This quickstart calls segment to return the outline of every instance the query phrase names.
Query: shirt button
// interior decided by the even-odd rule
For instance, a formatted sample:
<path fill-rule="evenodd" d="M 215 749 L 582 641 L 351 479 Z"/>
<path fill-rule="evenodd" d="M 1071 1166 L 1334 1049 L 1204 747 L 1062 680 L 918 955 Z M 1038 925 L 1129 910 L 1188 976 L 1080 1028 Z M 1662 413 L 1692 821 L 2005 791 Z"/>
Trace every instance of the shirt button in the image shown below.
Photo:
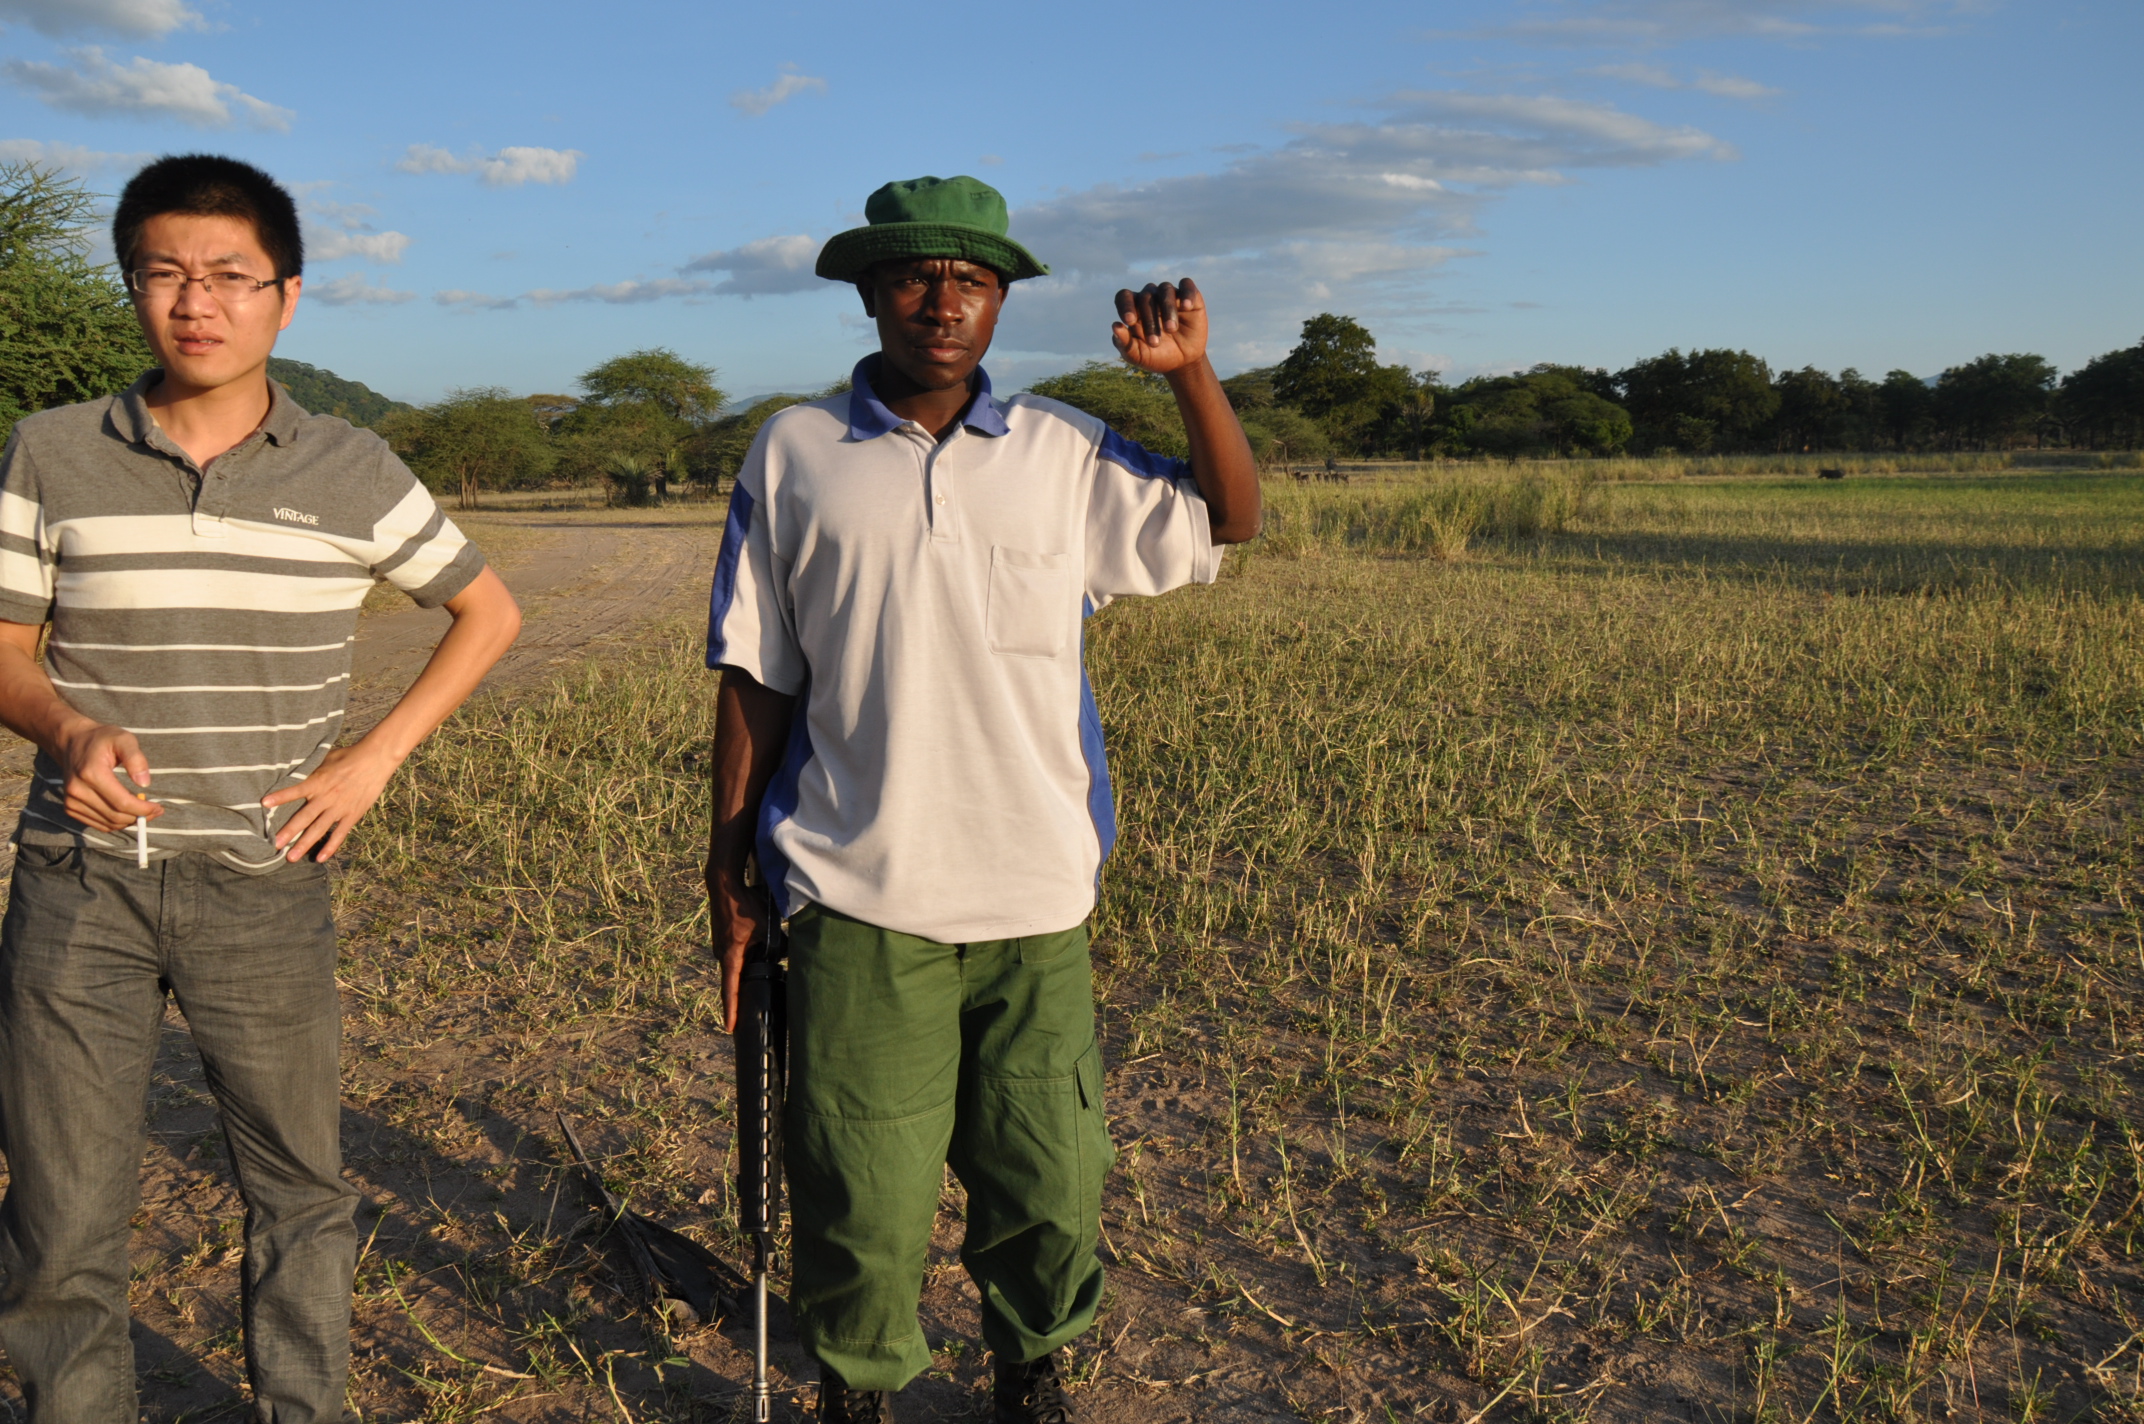
<path fill-rule="evenodd" d="M 935 501 L 936 504 L 943 505 L 946 501 L 945 496 L 941 495 L 936 496 Z"/>

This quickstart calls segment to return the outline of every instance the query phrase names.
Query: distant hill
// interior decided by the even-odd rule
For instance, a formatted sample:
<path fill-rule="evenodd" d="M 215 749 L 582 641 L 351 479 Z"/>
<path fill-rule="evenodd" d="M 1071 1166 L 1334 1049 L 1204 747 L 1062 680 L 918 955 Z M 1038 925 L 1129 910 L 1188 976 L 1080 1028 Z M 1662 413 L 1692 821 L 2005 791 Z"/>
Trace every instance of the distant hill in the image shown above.
<path fill-rule="evenodd" d="M 294 360 L 271 357 L 268 364 L 268 374 L 287 388 L 292 398 L 310 413 L 339 416 L 359 426 L 370 426 L 391 412 L 410 409 L 408 404 L 385 397 L 361 383 L 344 378 L 330 371 Z"/>

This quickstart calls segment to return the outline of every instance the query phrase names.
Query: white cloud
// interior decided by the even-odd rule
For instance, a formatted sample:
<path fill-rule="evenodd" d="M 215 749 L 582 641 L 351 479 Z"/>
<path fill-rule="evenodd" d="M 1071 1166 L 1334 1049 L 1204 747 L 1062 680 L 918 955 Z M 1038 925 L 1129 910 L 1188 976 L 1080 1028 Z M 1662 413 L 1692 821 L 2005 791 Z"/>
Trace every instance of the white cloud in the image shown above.
<path fill-rule="evenodd" d="M 675 298 L 707 295 L 712 285 L 700 279 L 660 278 L 593 285 L 576 289 L 535 289 L 516 296 L 499 296 L 456 289 L 435 292 L 434 300 L 441 305 L 462 307 L 473 310 L 508 310 L 525 304 L 540 307 L 589 302 L 617 305 L 636 305 Z"/>
<path fill-rule="evenodd" d="M 812 271 L 822 243 L 806 235 L 785 235 L 758 239 L 731 250 L 711 252 L 692 260 L 679 270 L 686 273 L 724 271 L 731 275 L 710 289 L 714 294 L 755 296 L 817 289 L 827 284 Z"/>
<path fill-rule="evenodd" d="M 94 150 L 72 144 L 21 139 L 0 140 L 0 162 L 30 162 L 83 174 L 104 170 L 137 168 L 149 162 L 155 155 L 144 152 L 113 152 Z"/>
<path fill-rule="evenodd" d="M 1736 156 L 1731 146 L 1693 126 L 1664 126 L 1608 105 L 1548 96 L 1496 95 L 1435 91 L 1399 95 L 1394 101 L 1403 117 L 1417 120 L 1415 140 L 1427 151 L 1515 169 L 1514 176 L 1567 167 L 1611 167 L 1644 166 L 1695 158 L 1730 159 Z"/>
<path fill-rule="evenodd" d="M 411 240 L 407 235 L 397 231 L 373 232 L 352 232 L 333 231 L 307 239 L 307 256 L 312 260 L 324 262 L 356 257 L 376 262 L 399 263 Z"/>
<path fill-rule="evenodd" d="M 416 294 L 370 283 L 363 273 L 354 273 L 327 282 L 306 286 L 304 293 L 307 298 L 332 306 L 405 303 L 414 299 Z"/>
<path fill-rule="evenodd" d="M 411 145 L 396 166 L 401 171 L 413 173 L 479 174 L 488 187 L 520 186 L 527 183 L 564 184 L 575 178 L 579 161 L 586 155 L 580 151 L 528 146 L 507 146 L 491 157 L 478 152 L 458 157 L 445 148 L 420 143 Z"/>
<path fill-rule="evenodd" d="M 242 92 L 235 85 L 215 80 L 204 68 L 188 63 L 170 64 L 139 57 L 124 65 L 114 63 L 96 46 L 67 50 L 70 64 L 65 66 L 40 61 L 12 60 L 0 66 L 0 76 L 34 92 L 51 107 L 97 117 L 120 116 L 172 118 L 197 127 L 227 127 L 240 120 L 255 128 L 286 131 L 295 115 L 291 111 Z"/>
<path fill-rule="evenodd" d="M 419 174 L 434 173 L 463 173 L 475 171 L 481 158 L 459 159 L 448 150 L 431 144 L 410 144 L 403 158 L 394 165 L 400 171 Z"/>
<path fill-rule="evenodd" d="M 502 310 L 518 306 L 518 298 L 496 296 L 459 289 L 448 289 L 435 292 L 433 300 L 443 306 L 458 306 L 474 310 Z"/>
<path fill-rule="evenodd" d="M 1417 303 L 1411 294 L 1421 281 L 1466 250 L 1445 244 L 1414 244 L 1367 237 L 1357 240 L 1284 242 L 1258 252 L 1183 258 L 1174 264 L 1144 263 L 1115 274 L 1072 272 L 1018 284 L 1007 301 L 997 343 L 1004 350 L 1094 356 L 1108 353 L 1116 289 L 1191 276 L 1212 301 L 1216 316 L 1217 360 L 1238 365 L 1265 364 L 1280 358 L 1293 343 L 1301 319 L 1319 310 L 1348 310 L 1359 316 L 1382 312 L 1412 312 Z"/>
<path fill-rule="evenodd" d="M 1190 274 L 1213 295 L 1227 345 L 1220 355 L 1249 363 L 1275 359 L 1287 349 L 1302 318 L 1325 308 L 1425 322 L 1439 315 L 1424 299 L 1423 280 L 1465 250 L 1450 241 L 1469 232 L 1494 191 L 1519 185 L 1569 183 L 1572 169 L 1644 166 L 1733 156 L 1730 147 L 1699 129 L 1661 125 L 1610 106 L 1552 97 L 1430 92 L 1395 95 L 1380 121 L 1307 126 L 1282 146 L 1238 155 L 1215 172 L 1164 177 L 1135 186 L 1100 185 L 1015 211 L 1012 232 L 1055 269 L 1056 276 L 1019 285 L 1007 305 L 1001 342 L 1016 350 L 1092 354 L 1104 348 L 1115 288 Z"/>
<path fill-rule="evenodd" d="M 1720 97 L 1750 101 L 1779 96 L 1783 91 L 1746 78 L 1701 69 L 1692 80 L 1684 81 L 1662 66 L 1641 62 L 1631 62 L 1594 67 L 1584 72 L 1594 75 L 1666 90 L 1693 89 Z"/>
<path fill-rule="evenodd" d="M 101 30 L 158 39 L 183 26 L 201 26 L 201 16 L 178 0 L 0 0 L 0 18 L 21 21 L 44 34 L 56 36 Z"/>
<path fill-rule="evenodd" d="M 828 87 L 824 79 L 801 74 L 792 66 L 785 66 L 785 72 L 778 76 L 774 83 L 762 89 L 738 91 L 729 98 L 732 106 L 751 116 L 761 115 L 801 93 L 809 92 L 824 93 Z"/>
<path fill-rule="evenodd" d="M 305 203 L 302 214 L 307 259 L 325 263 L 355 256 L 374 262 L 398 263 L 412 240 L 400 231 L 377 231 L 370 221 L 376 211 L 368 205 L 311 200 Z"/>
<path fill-rule="evenodd" d="M 1729 37 L 1800 41 L 1837 33 L 1891 35 L 1935 30 L 1947 19 L 1986 8 L 1987 0 L 1597 0 L 1564 0 L 1535 8 L 1541 12 L 1476 34 L 1558 46 L 1626 45 L 1661 46 L 1708 38 Z"/>
<path fill-rule="evenodd" d="M 490 186 L 519 186 L 526 183 L 561 184 L 569 182 L 576 175 L 578 162 L 584 156 L 579 150 L 560 150 L 542 147 L 512 146 L 502 149 L 496 157 L 486 160 L 482 166 L 483 181 Z"/>
<path fill-rule="evenodd" d="M 538 289 L 525 293 L 525 300 L 538 307 L 573 302 L 598 302 L 616 305 L 634 305 L 677 297 L 704 295 L 710 291 L 711 284 L 696 279 L 661 278 L 644 281 L 631 280 L 570 290 Z"/>
<path fill-rule="evenodd" d="M 1312 125 L 1284 146 L 1238 157 L 1216 172 L 1165 177 L 1132 187 L 1102 185 L 1022 208 L 1013 218 L 1014 234 L 1060 270 L 1116 274 L 1138 263 L 1267 251 L 1282 243 L 1384 243 L 1466 231 L 1486 189 L 1567 182 L 1566 169 L 1653 165 L 1687 159 L 1731 157 L 1729 146 L 1695 128 L 1664 126 L 1606 105 L 1549 97 L 1423 91 L 1394 97 L 1386 122 Z"/>
<path fill-rule="evenodd" d="M 1747 78 L 1701 70 L 1691 82 L 1691 87 L 1719 97 L 1749 101 L 1780 96 L 1784 91 Z"/>
<path fill-rule="evenodd" d="M 1232 146 L 1218 169 L 1069 191 L 1014 211 L 1011 232 L 1053 268 L 1053 276 L 1018 284 L 1007 304 L 998 342 L 1009 369 L 1051 353 L 1070 356 L 1106 355 L 1115 289 L 1190 275 L 1215 299 L 1218 360 L 1251 365 L 1276 360 L 1293 345 L 1301 319 L 1325 309 L 1387 321 L 1396 336 L 1466 314 L 1430 302 L 1424 286 L 1432 273 L 1469 250 L 1461 244 L 1496 193 L 1515 186 L 1569 183 L 1575 171 L 1733 158 L 1732 148 L 1699 128 L 1661 124 L 1610 105 L 1544 96 L 1419 92 L 1393 96 L 1370 121 L 1305 125 L 1278 147 Z M 824 285 L 809 275 L 818 244 L 807 236 L 785 234 L 693 259 L 683 273 L 728 273 L 709 293 L 740 295 L 816 290 Z M 868 322 L 852 328 L 868 341 Z"/>

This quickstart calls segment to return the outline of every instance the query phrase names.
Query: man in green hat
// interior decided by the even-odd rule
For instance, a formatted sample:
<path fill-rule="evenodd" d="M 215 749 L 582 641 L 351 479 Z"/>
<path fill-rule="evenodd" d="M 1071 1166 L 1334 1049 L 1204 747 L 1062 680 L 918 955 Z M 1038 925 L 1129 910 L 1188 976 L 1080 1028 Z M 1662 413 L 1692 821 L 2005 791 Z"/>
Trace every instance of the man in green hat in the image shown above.
<path fill-rule="evenodd" d="M 1058 1352 L 1093 1323 L 1103 1283 L 1095 1251 L 1103 1176 L 1113 1156 L 1103 1112 L 1086 924 L 1116 827 L 1098 713 L 1081 661 L 1081 620 L 1113 599 L 1216 579 L 1222 546 L 1254 537 L 1261 517 L 1255 461 L 1207 356 L 1207 304 L 1191 280 L 1118 292 L 1112 338 L 1127 363 L 1167 379 L 1189 434 L 1189 461 L 1154 455 L 1076 408 L 1027 394 L 997 398 L 981 365 L 1011 283 L 1048 270 L 1008 234 L 1004 199 L 975 178 L 888 183 L 867 201 L 867 225 L 829 240 L 816 271 L 856 286 L 881 338 L 843 395 L 790 408 L 765 424 L 738 474 L 711 594 L 708 666 L 720 668 L 708 885 L 731 1027 L 745 951 L 772 915 L 789 923 L 791 1050 L 786 1142 L 793 1222 L 792 1314 L 822 1368 L 822 1420 L 889 1420 L 891 1396 L 931 1362 L 916 1311 L 946 1163 L 966 1187 L 969 1211 L 961 1259 L 980 1293 L 983 1337 L 995 1355 L 997 1421 L 1069 1421 Z"/>

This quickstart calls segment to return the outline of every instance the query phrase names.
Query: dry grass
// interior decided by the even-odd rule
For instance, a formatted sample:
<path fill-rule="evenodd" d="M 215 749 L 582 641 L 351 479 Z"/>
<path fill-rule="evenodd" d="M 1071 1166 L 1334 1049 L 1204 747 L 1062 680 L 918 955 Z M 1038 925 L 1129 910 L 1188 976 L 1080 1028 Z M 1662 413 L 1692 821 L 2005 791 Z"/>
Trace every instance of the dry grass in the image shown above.
<path fill-rule="evenodd" d="M 1579 476 L 1594 483 L 1651 482 L 1667 480 L 1772 477 L 1814 478 L 1821 470 L 1838 470 L 1849 478 L 1910 474 L 1952 475 L 2055 471 L 2132 471 L 2144 467 L 2144 451 L 2092 451 L 2059 449 L 1982 452 L 1804 453 L 1638 456 L 1569 460 L 1524 460 L 1513 462 L 1371 462 L 1345 465 L 1352 480 L 1380 477 L 1412 479 L 1436 472 L 1474 478 L 1493 477 L 1493 472 L 1583 473 Z"/>
<path fill-rule="evenodd" d="M 1088 635 L 1126 831 L 1095 922 L 1119 1161 L 1105 1211 L 1112 1297 L 1078 1364 L 1090 1419 L 1779 1420 L 2144 1418 L 2137 1234 L 2144 1225 L 2144 1118 L 2137 1109 L 2144 914 L 2138 906 L 2142 479 L 2008 474 L 1989 478 L 1576 488 L 1558 532 L 1510 538 L 1488 519 L 1444 560 L 1408 530 L 1439 489 L 1273 489 L 1280 528 L 1212 588 L 1108 609 Z M 684 628 L 520 703 L 475 706 L 413 760 L 337 888 L 346 936 L 352 1171 L 368 1191 L 356 1397 L 378 1419 L 730 1419 L 745 1361 L 733 1337 L 633 1315 L 592 1242 L 548 1114 L 568 1110 L 636 1205 L 740 1258 L 724 1226 L 731 1113 L 696 888 L 711 684 Z M 171 1058 L 136 1309 L 181 1348 L 148 1392 L 156 1419 L 234 1399 L 227 1202 L 181 1060 Z M 925 1325 L 941 1352 L 903 1417 L 971 1417 L 982 1378 L 946 1218 L 933 1262 Z"/>
<path fill-rule="evenodd" d="M 1133 732 L 1118 765 L 1127 856 L 1107 885 L 1102 938 L 1118 952 L 1109 994 L 1122 1059 L 1162 1052 L 1203 1089 L 1205 1111 L 1157 1127 L 1130 1172 L 1153 1175 L 1124 1224 L 1149 1240 L 1148 1265 L 1274 1348 L 1324 1361 L 1322 1408 L 1473 1409 L 1493 1395 L 1511 1417 L 1784 1419 L 2066 1417 L 2137 1410 L 2135 1237 L 2144 1200 L 2135 1052 L 2144 942 L 2136 901 L 2138 842 L 2140 481 L 2005 480 L 1600 490 L 1559 541 L 1496 547 L 1457 567 L 1380 556 L 1373 522 L 1350 544 L 1258 559 L 1208 595 L 1125 608 L 1091 642 L 1105 717 Z"/>

